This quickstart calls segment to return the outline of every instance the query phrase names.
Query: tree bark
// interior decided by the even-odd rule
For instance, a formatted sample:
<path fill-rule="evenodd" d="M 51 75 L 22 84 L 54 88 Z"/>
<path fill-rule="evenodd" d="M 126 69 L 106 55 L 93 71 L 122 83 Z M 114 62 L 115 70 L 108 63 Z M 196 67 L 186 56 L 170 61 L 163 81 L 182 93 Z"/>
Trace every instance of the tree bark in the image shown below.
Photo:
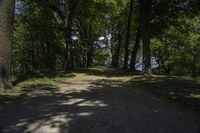
<path fill-rule="evenodd" d="M 197 55 L 193 55 L 192 63 L 191 64 L 191 69 L 192 75 L 194 78 L 197 74 L 196 71 L 197 69 L 196 64 L 197 60 L 196 62 L 197 58 Z"/>
<path fill-rule="evenodd" d="M 91 67 L 93 64 L 93 49 L 91 48 L 90 47 L 87 53 L 87 67 Z"/>
<path fill-rule="evenodd" d="M 121 49 L 122 41 L 122 36 L 119 32 L 118 35 L 118 44 L 114 52 L 114 55 L 112 61 L 112 66 L 116 68 L 119 67 L 119 58 Z"/>
<path fill-rule="evenodd" d="M 127 30 L 126 37 L 125 46 L 125 50 L 124 65 L 124 69 L 128 69 L 128 63 L 129 55 L 129 51 L 130 37 L 131 24 L 132 20 L 133 5 L 134 0 L 131 0 L 130 3 L 129 13 L 128 18 Z"/>
<path fill-rule="evenodd" d="M 152 0 L 139 0 L 140 8 L 140 23 L 141 35 L 143 46 L 143 69 L 142 74 L 146 75 L 150 75 L 151 73 L 151 57 L 150 40 L 151 40 L 150 27 L 151 14 L 152 8 Z"/>
<path fill-rule="evenodd" d="M 87 31 L 88 35 L 87 36 L 88 44 L 87 59 L 87 67 L 91 67 L 92 66 L 94 62 L 93 61 L 94 48 L 93 39 L 94 38 L 93 35 L 93 20 L 90 26 L 89 26 L 87 30 L 89 31 Z"/>
<path fill-rule="evenodd" d="M 135 45 L 134 46 L 132 52 L 130 65 L 130 69 L 131 71 L 135 71 L 135 67 L 137 55 L 139 48 L 141 37 L 141 35 L 140 28 L 138 28 L 136 35 Z"/>
<path fill-rule="evenodd" d="M 0 89 L 8 89 L 12 88 L 11 77 L 11 63 L 12 65 L 11 58 L 12 49 L 13 37 L 13 27 L 14 9 L 15 1 L 13 0 L 0 0 Z"/>
<path fill-rule="evenodd" d="M 89 45 L 87 53 L 87 67 L 91 67 L 93 64 L 93 56 L 94 52 L 93 43 L 91 36 L 91 33 L 89 36 L 88 46 Z"/>
<path fill-rule="evenodd" d="M 72 48 L 72 27 L 73 19 L 75 15 L 76 9 L 78 2 L 77 4 L 77 0 L 69 0 L 68 3 L 68 14 L 65 20 L 65 41 L 66 45 L 64 59 L 64 70 L 69 70 L 67 69 L 75 67 L 73 65 L 73 57 L 70 57 L 70 55 L 73 56 L 73 53 L 71 53 L 72 51 L 71 52 Z"/>

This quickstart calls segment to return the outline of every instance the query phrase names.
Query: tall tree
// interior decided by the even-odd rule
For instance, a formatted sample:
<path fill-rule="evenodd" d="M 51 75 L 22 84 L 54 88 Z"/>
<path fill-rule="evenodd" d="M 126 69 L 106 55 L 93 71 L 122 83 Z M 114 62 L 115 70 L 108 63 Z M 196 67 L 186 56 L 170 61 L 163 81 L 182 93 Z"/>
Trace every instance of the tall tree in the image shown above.
<path fill-rule="evenodd" d="M 152 74 L 151 73 L 151 52 L 150 43 L 151 39 L 150 28 L 150 24 L 152 8 L 152 0 L 139 0 L 140 10 L 140 25 L 141 35 L 143 46 L 143 71 L 142 73 L 146 75 Z"/>
<path fill-rule="evenodd" d="M 67 70 L 68 68 L 72 68 L 74 67 L 73 58 L 74 60 L 73 56 L 73 52 L 72 39 L 72 27 L 73 21 L 77 6 L 78 2 L 78 0 L 68 0 L 68 13 L 66 18 L 65 19 L 65 38 L 66 46 L 64 64 L 64 70 Z"/>
<path fill-rule="evenodd" d="M 128 19 L 127 30 L 125 44 L 125 49 L 124 64 L 124 69 L 127 69 L 128 67 L 129 52 L 130 37 L 131 24 L 132 20 L 133 5 L 134 0 L 131 0 L 130 3 L 129 12 Z"/>
<path fill-rule="evenodd" d="M 135 43 L 135 44 L 133 48 L 131 57 L 130 68 L 131 71 L 135 71 L 135 67 L 136 61 L 137 56 L 140 44 L 141 36 L 140 29 L 139 27 L 136 34 Z"/>
<path fill-rule="evenodd" d="M 13 34 L 13 25 L 14 7 L 15 3 L 14 0 L 0 0 L 0 88 L 5 89 L 7 89 L 12 88 L 11 77 L 11 57 Z"/>
<path fill-rule="evenodd" d="M 122 36 L 120 32 L 119 32 L 117 36 L 117 44 L 116 48 L 114 52 L 114 54 L 112 58 L 112 66 L 118 68 L 119 66 L 119 60 L 121 48 L 122 42 Z"/>

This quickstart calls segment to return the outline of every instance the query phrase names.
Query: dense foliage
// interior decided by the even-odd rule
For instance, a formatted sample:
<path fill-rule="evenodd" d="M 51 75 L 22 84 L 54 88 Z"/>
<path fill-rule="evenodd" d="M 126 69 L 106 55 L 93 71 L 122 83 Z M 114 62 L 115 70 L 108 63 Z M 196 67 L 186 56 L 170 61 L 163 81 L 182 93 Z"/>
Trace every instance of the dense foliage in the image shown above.
<path fill-rule="evenodd" d="M 66 69 L 81 67 L 88 67 L 94 65 L 112 65 L 115 67 L 123 67 L 125 62 L 126 63 L 130 64 L 131 58 L 135 58 L 134 65 L 142 55 L 142 45 L 134 48 L 138 39 L 137 34 L 140 21 L 139 5 L 138 1 L 105 0 L 101 1 L 97 0 L 78 0 L 75 2 L 65 0 L 61 1 L 41 1 L 37 0 L 33 1 L 27 0 L 18 0 L 16 6 L 15 28 L 14 41 L 13 60 L 14 64 L 13 67 L 15 72 L 21 72 L 25 73 L 29 72 L 46 71 L 60 69 L 64 69 L 66 61 L 65 56 L 67 53 L 67 63 L 70 67 Z M 151 38 L 151 56 L 156 57 L 160 67 L 154 71 L 165 74 L 190 74 L 195 75 L 199 73 L 200 57 L 199 55 L 200 51 L 199 45 L 200 41 L 199 31 L 200 29 L 199 24 L 200 22 L 198 6 L 198 1 L 181 0 L 177 1 L 167 1 L 154 1 L 152 4 L 152 12 L 150 24 Z M 69 16 L 74 12 L 71 18 L 70 31 L 67 25 Z M 124 56 L 128 56 L 128 61 L 124 61 Z M 136 57 L 130 55 L 136 52 L 137 52 Z M 72 36 L 67 38 L 66 32 Z M 131 68 L 127 66 L 125 69 Z M 130 17 L 130 11 L 132 14 Z M 127 48 L 125 48 L 127 43 Z"/>

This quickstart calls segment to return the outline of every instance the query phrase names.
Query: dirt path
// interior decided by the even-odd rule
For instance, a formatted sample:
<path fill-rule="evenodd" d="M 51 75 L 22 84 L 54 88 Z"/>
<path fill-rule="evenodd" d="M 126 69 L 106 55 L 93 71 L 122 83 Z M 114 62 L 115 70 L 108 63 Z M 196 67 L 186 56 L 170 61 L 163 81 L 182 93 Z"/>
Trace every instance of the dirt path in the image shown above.
<path fill-rule="evenodd" d="M 76 77 L 70 80 L 63 82 L 56 86 L 45 84 L 40 84 L 25 86 L 25 93 L 12 105 L 0 110 L 0 128 L 2 133 L 198 133 L 199 124 L 197 119 L 189 112 L 175 107 L 166 103 L 161 100 L 143 92 L 138 86 L 131 87 L 124 82 L 124 77 L 120 77 L 120 75 L 112 77 L 113 76 L 99 75 L 94 73 L 89 75 L 80 74 L 76 74 Z"/>

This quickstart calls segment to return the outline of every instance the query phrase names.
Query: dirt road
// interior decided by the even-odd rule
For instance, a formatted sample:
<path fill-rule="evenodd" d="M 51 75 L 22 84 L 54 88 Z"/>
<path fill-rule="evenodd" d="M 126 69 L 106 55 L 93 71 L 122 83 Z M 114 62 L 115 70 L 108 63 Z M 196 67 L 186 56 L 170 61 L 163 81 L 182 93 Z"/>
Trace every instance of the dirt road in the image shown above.
<path fill-rule="evenodd" d="M 24 85 L 24 94 L 12 104 L 0 110 L 0 128 L 2 133 L 197 133 L 199 127 L 198 118 L 195 118 L 193 114 L 189 112 L 169 104 L 145 92 L 138 86 L 129 86 L 125 81 L 125 77 L 118 75 L 109 76 L 102 72 L 103 74 L 86 72 L 87 73 L 76 74 L 75 77 L 64 82 L 61 82 L 57 85 L 51 85 L 44 83 L 29 85 Z"/>

